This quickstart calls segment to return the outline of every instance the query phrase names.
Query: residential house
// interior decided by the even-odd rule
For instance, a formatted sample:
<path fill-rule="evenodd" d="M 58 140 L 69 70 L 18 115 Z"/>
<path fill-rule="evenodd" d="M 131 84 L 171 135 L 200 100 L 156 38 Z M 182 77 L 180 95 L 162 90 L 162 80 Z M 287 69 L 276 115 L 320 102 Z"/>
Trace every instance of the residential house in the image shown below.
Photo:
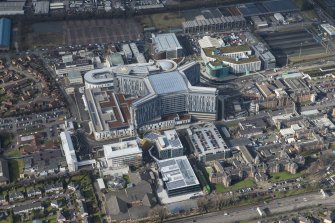
<path fill-rule="evenodd" d="M 19 192 L 13 191 L 14 192 L 10 192 L 9 195 L 9 201 L 12 202 L 17 201 L 23 199 L 24 199 L 24 197 L 22 193 L 23 192 Z"/>
<path fill-rule="evenodd" d="M 34 210 L 42 210 L 44 209 L 41 202 L 37 202 L 33 203 L 30 203 L 18 206 L 13 207 L 13 211 L 14 215 L 26 213 L 28 213 Z"/>
<path fill-rule="evenodd" d="M 42 193 L 40 189 L 30 188 L 31 189 L 27 189 L 27 196 L 28 198 L 37 197 L 41 197 L 42 195 Z"/>
<path fill-rule="evenodd" d="M 59 206 L 58 201 L 57 200 L 53 200 L 50 202 L 50 206 L 54 208 L 57 208 L 58 210 Z"/>
<path fill-rule="evenodd" d="M 0 195 L 0 206 L 5 205 L 9 204 L 8 203 L 6 199 L 5 195 Z"/>
<path fill-rule="evenodd" d="M 72 191 L 76 191 L 78 187 L 72 182 L 69 184 L 68 184 L 67 188 Z"/>
<path fill-rule="evenodd" d="M 301 216 L 298 218 L 298 222 L 301 223 L 312 223 L 315 221 L 311 219 L 306 217 Z"/>
<path fill-rule="evenodd" d="M 328 211 L 328 212 L 324 219 L 323 220 L 324 223 L 334 223 L 335 221 L 335 211 Z"/>
<path fill-rule="evenodd" d="M 45 186 L 45 193 L 49 194 L 52 193 L 57 193 L 57 194 L 61 192 L 63 190 L 63 186 L 62 183 L 58 182 L 60 183 L 50 184 Z"/>

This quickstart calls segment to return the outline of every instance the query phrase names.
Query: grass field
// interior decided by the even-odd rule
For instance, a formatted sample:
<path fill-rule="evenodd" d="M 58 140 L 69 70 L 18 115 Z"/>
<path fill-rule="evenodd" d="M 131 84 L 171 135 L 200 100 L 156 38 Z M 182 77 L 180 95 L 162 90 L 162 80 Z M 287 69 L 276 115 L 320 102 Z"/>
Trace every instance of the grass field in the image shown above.
<path fill-rule="evenodd" d="M 21 155 L 21 151 L 20 153 L 19 149 L 9 149 L 5 151 L 4 155 L 8 157 L 20 157 Z"/>
<path fill-rule="evenodd" d="M 248 178 L 247 179 L 240 181 L 236 183 L 229 187 L 226 187 L 222 184 L 215 184 L 215 188 L 217 192 L 222 193 L 226 192 L 239 190 L 245 188 L 253 187 L 255 184 L 253 180 Z"/>
<path fill-rule="evenodd" d="M 291 174 L 287 172 L 280 172 L 278 173 L 274 173 L 270 174 L 270 181 L 273 182 L 285 181 L 286 180 L 294 179 L 298 178 L 302 176 L 302 173 L 292 174 Z"/>
<path fill-rule="evenodd" d="M 185 20 L 179 13 L 158 13 L 160 14 L 147 15 L 139 17 L 139 20 L 143 27 L 155 27 L 158 29 L 163 30 L 173 28 L 180 28 L 182 24 Z"/>
<path fill-rule="evenodd" d="M 13 221 L 12 215 L 11 214 L 9 215 L 5 218 L 0 220 L 0 223 L 12 223 Z"/>
<path fill-rule="evenodd" d="M 314 20 L 313 19 L 317 18 L 317 15 L 315 11 L 313 10 L 308 10 L 306 11 L 302 11 L 301 13 L 304 19 L 310 20 Z"/>
<path fill-rule="evenodd" d="M 9 161 L 9 169 L 11 181 L 15 181 L 21 176 L 19 175 L 23 173 L 24 165 L 24 161 L 20 159 L 14 159 Z"/>

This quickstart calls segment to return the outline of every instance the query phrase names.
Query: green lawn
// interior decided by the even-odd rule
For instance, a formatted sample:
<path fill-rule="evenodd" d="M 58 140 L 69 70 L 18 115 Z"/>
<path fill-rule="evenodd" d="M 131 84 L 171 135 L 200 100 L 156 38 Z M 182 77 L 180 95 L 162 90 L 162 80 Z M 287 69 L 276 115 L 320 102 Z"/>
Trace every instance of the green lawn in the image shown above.
<path fill-rule="evenodd" d="M 241 181 L 240 181 L 236 183 L 229 187 L 226 187 L 222 184 L 215 184 L 215 188 L 217 192 L 222 193 L 226 192 L 239 190 L 245 188 L 254 187 L 255 184 L 253 180 L 249 178 L 246 179 Z"/>
<path fill-rule="evenodd" d="M 0 223 L 12 223 L 13 221 L 12 215 L 7 216 L 5 219 L 0 220 Z"/>
<path fill-rule="evenodd" d="M 49 221 L 47 222 L 50 223 L 57 223 L 57 215 L 53 215 L 45 217 L 45 220 Z"/>
<path fill-rule="evenodd" d="M 123 179 L 126 181 L 126 185 L 127 184 L 131 183 L 129 175 L 123 175 Z"/>
<path fill-rule="evenodd" d="M 302 173 L 292 174 L 289 173 L 285 171 L 284 172 L 274 173 L 270 174 L 270 181 L 273 182 L 285 181 L 286 180 L 294 179 L 298 178 L 302 176 Z"/>
<path fill-rule="evenodd" d="M 177 14 L 179 13 L 172 12 L 169 12 L 165 13 L 160 13 L 149 15 L 142 16 L 139 18 L 141 23 L 144 27 L 151 27 L 153 26 L 157 28 L 162 30 L 172 28 L 179 28 L 185 20 L 182 15 Z"/>
<path fill-rule="evenodd" d="M 91 185 L 91 180 L 89 176 L 87 175 L 76 175 L 78 176 L 73 176 L 71 177 L 71 181 L 73 181 L 73 182 L 82 184 L 87 185 Z"/>
<path fill-rule="evenodd" d="M 21 151 L 20 153 L 19 149 L 9 149 L 5 151 L 4 155 L 8 157 L 20 157 L 21 155 Z"/>
<path fill-rule="evenodd" d="M 21 173 L 23 173 L 24 165 L 24 161 L 20 159 L 14 159 L 9 161 L 9 169 L 11 180 L 11 181 L 15 181 L 19 178 Z"/>

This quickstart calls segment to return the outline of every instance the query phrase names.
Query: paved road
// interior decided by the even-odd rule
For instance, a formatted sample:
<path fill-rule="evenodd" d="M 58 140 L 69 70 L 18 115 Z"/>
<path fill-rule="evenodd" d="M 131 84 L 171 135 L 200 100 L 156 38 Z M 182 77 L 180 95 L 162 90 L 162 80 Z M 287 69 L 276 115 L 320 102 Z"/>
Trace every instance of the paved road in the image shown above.
<path fill-rule="evenodd" d="M 319 192 L 315 192 L 313 193 L 290 197 L 271 201 L 267 204 L 262 203 L 258 206 L 264 209 L 268 208 L 270 214 L 278 214 L 288 212 L 321 204 L 325 206 L 333 206 L 335 203 L 335 195 L 325 199 L 324 200 Z M 220 212 L 211 213 L 203 215 L 168 221 L 166 222 L 175 223 L 189 223 L 193 222 L 202 223 L 225 223 L 256 219 L 260 217 L 256 210 L 257 205 L 251 205 L 249 206 L 239 207 Z M 223 214 L 227 212 L 227 215 Z"/>

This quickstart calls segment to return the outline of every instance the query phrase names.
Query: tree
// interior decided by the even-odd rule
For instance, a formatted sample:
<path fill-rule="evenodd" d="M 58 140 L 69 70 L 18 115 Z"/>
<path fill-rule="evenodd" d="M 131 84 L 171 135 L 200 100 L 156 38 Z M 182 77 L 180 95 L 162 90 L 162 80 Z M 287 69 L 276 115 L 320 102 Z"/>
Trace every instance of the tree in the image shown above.
<path fill-rule="evenodd" d="M 215 208 L 218 210 L 221 210 L 225 205 L 226 200 L 222 194 L 217 194 L 219 195 L 215 196 L 214 201 Z"/>
<path fill-rule="evenodd" d="M 203 197 L 199 199 L 198 199 L 197 203 L 199 210 L 203 212 L 204 210 L 207 214 L 208 212 L 209 206 L 209 202 L 208 198 L 204 197 Z"/>
<path fill-rule="evenodd" d="M 155 221 L 156 219 L 157 221 L 162 223 L 165 218 L 167 217 L 168 213 L 165 207 L 161 206 L 158 206 L 150 210 L 149 215 L 153 217 Z"/>

